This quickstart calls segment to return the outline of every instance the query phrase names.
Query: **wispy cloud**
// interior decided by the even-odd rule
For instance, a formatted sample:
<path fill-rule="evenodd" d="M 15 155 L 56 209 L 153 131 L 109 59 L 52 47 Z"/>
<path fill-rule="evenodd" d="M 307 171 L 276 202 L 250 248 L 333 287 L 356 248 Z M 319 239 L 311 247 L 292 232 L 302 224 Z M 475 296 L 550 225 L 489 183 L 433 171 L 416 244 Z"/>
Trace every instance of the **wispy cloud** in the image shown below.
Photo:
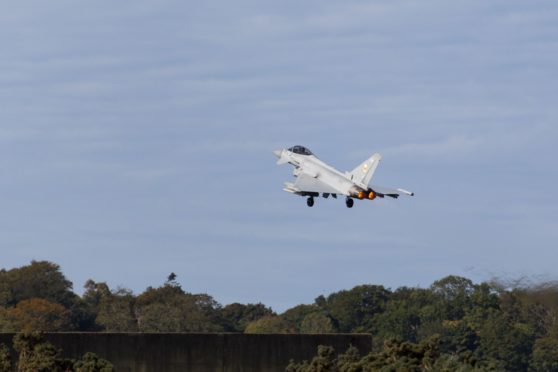
<path fill-rule="evenodd" d="M 558 111 L 555 104 L 558 55 L 556 9 L 554 1 L 429 1 L 325 1 L 266 3 L 251 0 L 231 2 L 136 1 L 132 2 L 30 2 L 4 5 L 0 14 L 0 39 L 4 51 L 0 64 L 0 194 L 4 195 L 3 245 L 19 249 L 6 251 L 4 266 L 19 265 L 38 257 L 59 260 L 77 288 L 90 276 L 141 290 L 180 267 L 210 293 L 288 304 L 289 300 L 264 297 L 284 285 L 285 269 L 291 281 L 306 283 L 293 289 L 293 304 L 328 289 L 339 288 L 331 279 L 325 286 L 321 279 L 336 269 L 338 282 L 349 286 L 363 280 L 386 280 L 390 285 L 428 283 L 437 276 L 466 267 L 514 270 L 526 263 L 526 271 L 547 270 L 552 254 L 554 215 L 557 200 L 553 193 Z M 362 203 L 349 212 L 340 200 L 319 200 L 313 209 L 306 208 L 304 200 L 281 192 L 282 182 L 291 179 L 290 170 L 276 167 L 271 150 L 297 143 L 305 144 L 331 164 L 348 169 L 377 151 L 385 156 L 376 181 L 417 190 L 415 199 Z M 224 271 L 219 280 L 204 274 L 216 264 Z M 117 251 L 122 260 L 107 266 L 107 256 Z M 85 255 L 90 272 L 81 271 Z M 250 270 L 261 276 L 255 286 Z M 239 274 L 229 260 L 244 268 Z M 525 257 L 524 247 L 528 242 L 530 257 Z M 138 273 L 137 267 L 151 267 Z"/>

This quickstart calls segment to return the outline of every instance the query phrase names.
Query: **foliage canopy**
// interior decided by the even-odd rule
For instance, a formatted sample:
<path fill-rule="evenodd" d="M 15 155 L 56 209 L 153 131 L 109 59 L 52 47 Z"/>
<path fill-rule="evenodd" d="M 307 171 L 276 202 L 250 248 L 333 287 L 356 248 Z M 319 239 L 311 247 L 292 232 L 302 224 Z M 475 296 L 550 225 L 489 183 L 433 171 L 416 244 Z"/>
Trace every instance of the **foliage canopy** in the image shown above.
<path fill-rule="evenodd" d="M 525 286 L 504 284 L 495 282 L 475 284 L 469 279 L 457 276 L 449 276 L 436 281 L 428 288 L 401 287 L 394 290 L 378 285 L 367 284 L 317 297 L 312 303 L 296 305 L 279 315 L 263 304 L 246 304 L 234 303 L 223 306 L 209 295 L 189 293 L 182 288 L 175 273 L 171 273 L 159 287 L 150 287 L 138 295 L 124 288 L 111 289 L 106 283 L 87 280 L 83 295 L 79 296 L 72 291 L 72 283 L 65 278 L 58 265 L 45 261 L 32 261 L 28 266 L 0 271 L 0 332 L 39 331 L 206 332 L 287 333 L 372 333 L 375 348 L 370 355 L 360 356 L 351 349 L 340 355 L 325 347 L 318 351 L 315 360 L 290 364 L 291 371 L 312 371 L 321 366 L 341 371 L 357 371 L 405 368 L 409 370 L 426 370 L 430 368 L 467 371 L 478 369 L 517 371 L 558 371 L 558 283 Z M 34 368 L 44 368 L 34 359 L 36 354 L 46 367 L 56 359 L 56 350 L 44 345 L 37 349 L 21 346 L 23 358 Z M 0 366 L 6 363 L 4 349 L 0 348 Z M 98 363 L 92 358 L 85 358 L 82 366 Z"/>

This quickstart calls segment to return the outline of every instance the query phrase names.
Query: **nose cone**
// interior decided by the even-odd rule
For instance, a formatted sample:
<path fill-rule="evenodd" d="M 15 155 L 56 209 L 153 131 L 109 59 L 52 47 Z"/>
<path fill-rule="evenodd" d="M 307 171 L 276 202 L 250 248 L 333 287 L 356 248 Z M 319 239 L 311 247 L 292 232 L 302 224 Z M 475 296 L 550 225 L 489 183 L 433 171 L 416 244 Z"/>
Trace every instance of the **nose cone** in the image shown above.
<path fill-rule="evenodd" d="M 282 150 L 276 150 L 272 152 L 274 153 L 274 155 L 278 158 L 280 158 L 282 154 Z"/>

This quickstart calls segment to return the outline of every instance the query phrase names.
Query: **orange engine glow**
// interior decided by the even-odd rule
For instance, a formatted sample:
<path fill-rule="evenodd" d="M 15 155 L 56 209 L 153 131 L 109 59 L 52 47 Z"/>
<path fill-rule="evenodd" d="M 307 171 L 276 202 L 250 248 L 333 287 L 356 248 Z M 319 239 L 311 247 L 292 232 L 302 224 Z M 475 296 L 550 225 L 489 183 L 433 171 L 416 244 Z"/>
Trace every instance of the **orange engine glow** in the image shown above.
<path fill-rule="evenodd" d="M 372 191 L 368 194 L 368 199 L 370 200 L 374 200 L 376 197 L 376 193 Z"/>
<path fill-rule="evenodd" d="M 362 200 L 364 198 L 365 194 L 364 192 L 360 191 L 357 195 L 358 199 Z"/>

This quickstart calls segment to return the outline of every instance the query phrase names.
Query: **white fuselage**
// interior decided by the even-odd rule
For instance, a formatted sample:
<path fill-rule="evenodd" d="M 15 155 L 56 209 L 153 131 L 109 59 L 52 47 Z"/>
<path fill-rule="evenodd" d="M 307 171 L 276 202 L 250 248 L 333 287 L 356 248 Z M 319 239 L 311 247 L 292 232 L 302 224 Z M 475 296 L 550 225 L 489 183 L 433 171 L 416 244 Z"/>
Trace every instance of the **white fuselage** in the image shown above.
<path fill-rule="evenodd" d="M 363 185 L 359 185 L 351 180 L 349 175 L 340 171 L 325 163 L 313 155 L 302 155 L 291 152 L 287 150 L 282 150 L 281 155 L 282 160 L 295 166 L 293 173 L 296 177 L 302 171 L 338 190 L 339 194 L 354 196 L 360 191 L 364 191 L 368 188 Z"/>

